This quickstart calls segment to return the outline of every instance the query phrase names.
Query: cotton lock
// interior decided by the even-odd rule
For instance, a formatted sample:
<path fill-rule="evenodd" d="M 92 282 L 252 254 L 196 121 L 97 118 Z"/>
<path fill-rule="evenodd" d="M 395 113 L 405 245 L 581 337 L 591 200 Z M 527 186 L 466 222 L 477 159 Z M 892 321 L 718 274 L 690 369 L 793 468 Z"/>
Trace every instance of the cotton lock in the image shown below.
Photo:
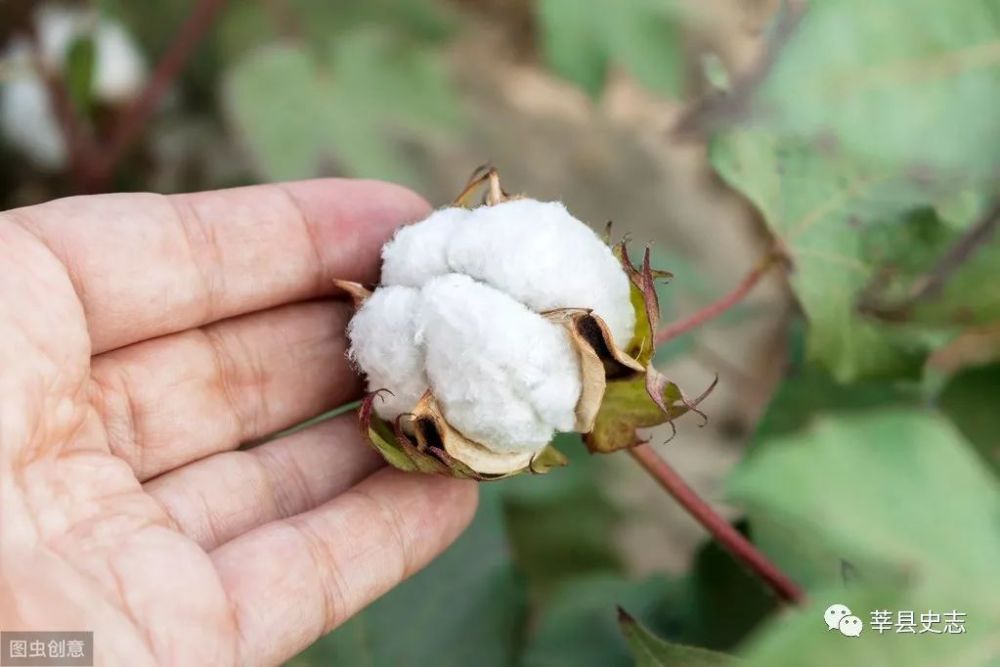
<path fill-rule="evenodd" d="M 616 347 L 623 348 L 630 342 L 635 324 L 629 279 L 612 250 L 587 226 L 569 214 L 562 204 L 521 198 L 472 209 L 453 207 L 440 209 L 421 222 L 402 228 L 383 248 L 382 284 L 361 306 L 349 325 L 350 356 L 367 377 L 368 391 L 385 390 L 374 403 L 375 412 L 388 422 L 412 411 L 428 392 L 434 397 L 448 423 L 462 435 L 492 451 L 505 454 L 541 452 L 557 431 L 572 431 L 583 386 L 580 351 L 565 326 L 552 318 L 550 311 L 585 308 L 604 321 Z"/>

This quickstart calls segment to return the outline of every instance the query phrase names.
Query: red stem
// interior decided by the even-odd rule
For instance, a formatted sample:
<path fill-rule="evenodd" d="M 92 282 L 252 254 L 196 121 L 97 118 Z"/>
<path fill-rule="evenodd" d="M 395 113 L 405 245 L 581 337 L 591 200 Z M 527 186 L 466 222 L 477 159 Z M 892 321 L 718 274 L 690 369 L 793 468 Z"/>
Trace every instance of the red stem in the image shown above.
<path fill-rule="evenodd" d="M 654 340 L 655 344 L 659 345 L 674 339 L 703 324 L 719 316 L 746 297 L 749 292 L 755 287 L 771 267 L 777 262 L 779 255 L 775 253 L 771 253 L 748 274 L 743 279 L 734 290 L 686 318 L 663 327 L 656 334 Z"/>
<path fill-rule="evenodd" d="M 738 560 L 744 563 L 767 584 L 784 601 L 799 605 L 805 600 L 803 591 L 785 575 L 740 533 L 712 509 L 649 444 L 641 444 L 628 451 L 650 475 L 696 520 L 724 547 Z"/>
<path fill-rule="evenodd" d="M 122 116 L 112 132 L 103 158 L 97 164 L 91 186 L 95 189 L 104 189 L 113 175 L 115 169 L 141 134 L 161 98 L 181 72 L 194 51 L 212 26 L 228 0 L 200 0 L 176 33 L 168 49 L 159 61 L 149 81 L 144 89 Z"/>
<path fill-rule="evenodd" d="M 74 104 L 62 78 L 58 72 L 51 72 L 44 64 L 37 32 L 33 24 L 28 29 L 32 47 L 32 65 L 38 77 L 44 82 L 49 101 L 58 122 L 66 150 L 70 171 L 74 186 L 78 190 L 84 189 L 87 178 L 86 174 L 89 165 L 97 153 L 95 142 Z"/>

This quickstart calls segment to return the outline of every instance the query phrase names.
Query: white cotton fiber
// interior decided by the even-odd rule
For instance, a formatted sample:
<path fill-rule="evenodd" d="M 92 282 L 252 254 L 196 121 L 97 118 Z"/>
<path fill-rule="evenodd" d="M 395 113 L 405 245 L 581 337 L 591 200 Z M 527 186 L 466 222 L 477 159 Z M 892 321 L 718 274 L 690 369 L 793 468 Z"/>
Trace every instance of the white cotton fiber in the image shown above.
<path fill-rule="evenodd" d="M 382 285 L 364 304 L 350 325 L 351 356 L 368 376 L 369 391 L 386 387 L 396 395 L 374 405 L 377 413 L 387 420 L 412 409 L 428 386 L 450 425 L 467 437 L 499 453 L 540 451 L 557 431 L 572 431 L 581 390 L 581 373 L 578 354 L 563 326 L 546 320 L 540 313 L 559 308 L 589 308 L 606 321 L 619 348 L 628 344 L 634 327 L 629 281 L 618 260 L 590 228 L 571 216 L 561 203 L 522 199 L 474 209 L 447 208 L 436 211 L 424 221 L 402 228 L 383 249 Z"/>
<path fill-rule="evenodd" d="M 629 343 L 634 327 L 634 312 L 629 299 L 630 287 L 628 279 L 611 250 L 590 228 L 569 214 L 561 203 L 520 199 L 470 210 L 451 208 L 439 210 L 422 222 L 403 228 L 383 251 L 383 283 L 419 286 L 431 276 L 453 272 L 468 275 L 510 295 L 536 312 L 562 308 L 590 308 L 606 322 L 617 345 L 623 348 Z"/>
<path fill-rule="evenodd" d="M 563 328 L 546 320 L 503 293 L 459 274 L 450 274 L 427 282 L 422 291 L 424 300 L 420 324 L 423 329 L 427 377 L 449 423 L 472 440 L 487 444 L 496 452 L 539 451 L 551 440 L 555 430 L 569 431 L 573 429 L 575 408 L 582 388 L 577 354 Z"/>
<path fill-rule="evenodd" d="M 348 335 L 352 343 L 350 353 L 352 359 L 366 373 L 368 392 L 387 389 L 392 393 L 381 393 L 375 404 L 377 413 L 385 419 L 392 420 L 413 408 L 428 388 L 417 320 L 421 310 L 422 298 L 419 289 L 397 286 L 379 288 L 365 302 L 350 322 Z"/>
<path fill-rule="evenodd" d="M 465 223 L 472 212 L 463 208 L 445 208 L 436 211 L 419 223 L 402 227 L 382 249 L 382 284 L 387 285 L 404 285 L 419 288 L 432 278 L 452 272 L 447 263 L 448 245 L 461 225 Z"/>

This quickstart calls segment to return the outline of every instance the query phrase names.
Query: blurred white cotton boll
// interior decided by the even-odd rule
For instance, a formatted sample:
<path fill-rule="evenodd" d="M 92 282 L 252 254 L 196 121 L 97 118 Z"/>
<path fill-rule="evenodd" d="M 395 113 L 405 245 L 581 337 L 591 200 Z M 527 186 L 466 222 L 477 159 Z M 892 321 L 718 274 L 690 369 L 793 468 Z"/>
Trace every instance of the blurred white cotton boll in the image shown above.
<path fill-rule="evenodd" d="M 94 94 L 97 99 L 112 104 L 124 102 L 136 97 L 142 88 L 147 78 L 147 69 L 138 46 L 123 26 L 116 22 L 108 21 L 99 21 L 95 34 L 96 51 L 95 56 Z"/>
<path fill-rule="evenodd" d="M 121 104 L 136 96 L 147 79 L 147 70 L 138 46 L 121 24 L 84 9 L 53 4 L 41 6 L 35 13 L 34 20 L 42 65 L 50 71 L 61 73 L 69 50 L 76 39 L 88 35 L 94 37 L 95 55 L 92 91 L 95 99 L 106 104 Z M 0 127 L 8 143 L 17 148 L 41 168 L 53 170 L 66 166 L 66 150 L 57 119 L 49 101 L 46 85 L 35 69 L 32 57 L 32 48 L 25 38 L 20 37 L 12 40 L 1 57 L 11 72 L 0 96 Z"/>
<path fill-rule="evenodd" d="M 48 92 L 39 77 L 19 75 L 29 65 L 26 61 L 17 61 L 17 65 L 11 65 L 14 72 L 11 78 L 0 87 L 0 128 L 7 143 L 29 157 L 38 167 L 48 170 L 57 170 L 66 164 L 67 159 L 65 143 L 57 121 L 49 103 Z"/>
<path fill-rule="evenodd" d="M 146 66 L 139 48 L 131 36 L 118 21 L 98 15 L 94 11 L 83 8 L 53 4 L 41 6 L 35 13 L 35 22 L 44 66 L 54 71 L 61 71 L 64 66 L 67 53 L 75 40 L 90 35 L 94 39 L 95 53 L 93 92 L 96 99 L 111 104 L 128 100 L 137 94 L 146 80 Z"/>
<path fill-rule="evenodd" d="M 557 430 L 572 431 L 581 387 L 579 360 L 566 331 L 533 312 L 504 293 L 459 274 L 451 274 L 429 281 L 423 288 L 423 308 L 420 320 L 427 378 L 449 424 L 474 441 L 485 443 L 495 452 L 541 451 Z M 368 343 L 356 340 L 355 345 Z"/>

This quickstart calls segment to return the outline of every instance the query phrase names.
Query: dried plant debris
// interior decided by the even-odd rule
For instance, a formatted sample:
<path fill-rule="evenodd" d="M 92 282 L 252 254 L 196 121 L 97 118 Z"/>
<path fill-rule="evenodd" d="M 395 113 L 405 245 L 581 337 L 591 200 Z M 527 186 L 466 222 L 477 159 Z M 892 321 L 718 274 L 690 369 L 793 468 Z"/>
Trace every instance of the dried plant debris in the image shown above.
<path fill-rule="evenodd" d="M 360 412 L 361 427 L 368 440 L 395 468 L 484 480 L 528 472 L 542 473 L 567 461 L 550 443 L 557 432 L 579 432 L 592 452 L 610 452 L 639 444 L 636 429 L 667 423 L 695 408 L 712 387 L 696 400 L 688 401 L 677 386 L 651 367 L 659 309 L 653 282 L 670 274 L 651 269 L 648 249 L 640 267 L 633 266 L 624 243 L 611 247 L 557 202 L 543 202 L 503 192 L 495 169 L 479 170 L 453 205 L 436 211 L 424 220 L 401 229 L 382 249 L 382 283 L 372 291 L 356 283 L 338 282 L 358 307 L 349 327 L 350 357 L 366 376 L 369 393 Z M 469 203 L 481 185 L 487 190 L 479 206 Z"/>

